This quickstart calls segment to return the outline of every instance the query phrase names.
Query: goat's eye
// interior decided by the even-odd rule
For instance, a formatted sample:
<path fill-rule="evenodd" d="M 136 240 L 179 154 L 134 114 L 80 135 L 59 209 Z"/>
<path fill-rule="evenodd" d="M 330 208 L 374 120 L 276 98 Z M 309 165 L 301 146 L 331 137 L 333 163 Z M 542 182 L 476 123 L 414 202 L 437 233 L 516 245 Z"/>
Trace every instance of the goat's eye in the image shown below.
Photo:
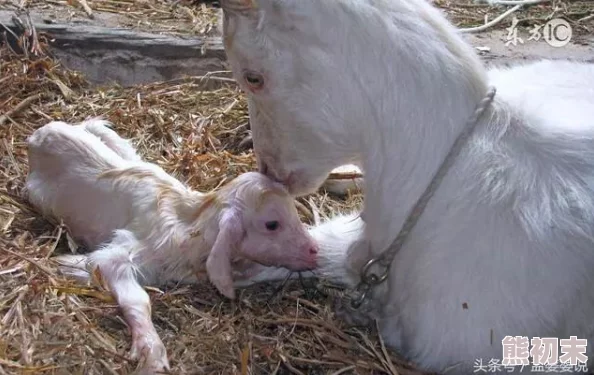
<path fill-rule="evenodd" d="M 245 72 L 244 75 L 244 79 L 249 87 L 254 90 L 261 89 L 264 85 L 264 77 L 260 74 L 252 72 Z"/>
<path fill-rule="evenodd" d="M 277 221 L 267 221 L 265 224 L 267 230 L 272 231 L 273 231 L 277 230 L 279 226 L 279 222 Z"/>

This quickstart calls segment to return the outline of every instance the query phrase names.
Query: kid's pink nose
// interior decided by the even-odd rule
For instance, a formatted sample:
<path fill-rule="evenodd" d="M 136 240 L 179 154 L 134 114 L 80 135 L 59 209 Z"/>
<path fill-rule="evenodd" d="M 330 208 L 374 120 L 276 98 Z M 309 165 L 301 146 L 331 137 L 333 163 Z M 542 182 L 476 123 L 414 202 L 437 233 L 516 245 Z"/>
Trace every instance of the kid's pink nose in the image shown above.
<path fill-rule="evenodd" d="M 318 253 L 318 249 L 314 246 L 312 246 L 311 248 L 310 246 L 309 253 L 312 255 L 314 255 Z"/>

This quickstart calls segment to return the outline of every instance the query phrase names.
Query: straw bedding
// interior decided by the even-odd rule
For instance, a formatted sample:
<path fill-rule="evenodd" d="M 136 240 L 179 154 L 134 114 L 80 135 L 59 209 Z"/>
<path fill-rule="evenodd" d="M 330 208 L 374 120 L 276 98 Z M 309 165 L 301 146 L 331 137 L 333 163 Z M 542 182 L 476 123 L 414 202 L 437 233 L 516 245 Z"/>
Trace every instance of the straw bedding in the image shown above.
<path fill-rule="evenodd" d="M 0 41 L 0 374 L 129 374 L 137 364 L 126 359 L 131 342 L 126 326 L 109 292 L 94 286 L 77 285 L 57 274 L 50 256 L 60 253 L 82 251 L 69 236 L 67 228 L 36 213 L 24 198 L 23 184 L 28 170 L 25 140 L 32 131 L 52 120 L 75 122 L 93 116 L 103 116 L 113 122 L 118 133 L 131 139 L 146 160 L 157 163 L 193 188 L 203 191 L 214 189 L 241 173 L 256 168 L 252 151 L 241 143 L 248 133 L 248 116 L 245 98 L 236 87 L 223 80 L 216 91 L 202 91 L 203 82 L 193 79 L 124 88 L 116 86 L 90 87 L 83 75 L 67 70 L 49 56 L 17 55 Z M 180 286 L 170 285 L 161 289 L 147 288 L 152 301 L 153 321 L 167 349 L 174 374 L 420 374 L 382 346 L 374 329 L 347 328 L 333 316 L 332 299 L 315 289 L 313 279 L 282 284 L 254 286 L 240 291 L 237 303 L 224 300 L 211 285 Z M 95 13 L 118 15 L 118 24 L 141 30 L 174 34 L 208 35 L 214 32 L 217 11 L 191 0 L 89 0 Z M 303 221 L 311 224 L 317 210 L 322 218 L 361 207 L 361 194 L 338 198 L 319 193 L 298 200 Z M 78 1 L 52 0 L 18 0 L 23 4 L 63 21 L 85 14 Z M 481 24 L 483 14 L 465 4 L 437 1 L 437 5 L 447 8 L 458 25 Z M 573 7 L 585 1 L 570 2 Z M 581 18 L 580 9 L 573 12 Z"/>
<path fill-rule="evenodd" d="M 49 56 L 19 55 L 2 43 L 0 50 L 0 127 L 0 374 L 128 374 L 137 364 L 127 359 L 131 336 L 109 292 L 94 286 L 78 285 L 58 275 L 50 257 L 56 254 L 83 250 L 69 237 L 67 228 L 36 213 L 24 198 L 23 184 L 27 173 L 26 138 L 35 129 L 52 120 L 75 122 L 93 116 L 102 116 L 113 122 L 118 133 L 132 139 L 143 157 L 158 164 L 194 188 L 204 191 L 213 189 L 241 173 L 256 168 L 252 152 L 238 147 L 247 133 L 247 109 L 245 99 L 235 86 L 223 85 L 215 91 L 201 91 L 200 80 L 183 80 L 132 87 L 90 87 L 81 74 L 67 70 Z M 255 286 L 241 291 L 237 303 L 222 298 L 211 285 L 181 286 L 170 285 L 161 289 L 147 288 L 152 302 L 154 323 L 168 351 L 173 374 L 361 374 L 384 373 L 417 374 L 406 363 L 391 355 L 390 363 L 375 331 L 344 327 L 334 317 L 331 298 L 312 288 L 313 279 L 283 284 Z M 334 198 L 320 193 L 301 199 L 304 222 L 312 223 L 312 207 L 318 207 L 321 216 L 360 207 L 361 196 L 356 194 L 343 198 Z"/>
<path fill-rule="evenodd" d="M 209 5 L 213 1 L 197 0 L 90 0 L 86 1 L 92 14 L 89 16 L 82 5 L 80 0 L 0 0 L 0 9 L 21 6 L 39 13 L 56 22 L 67 23 L 75 19 L 83 20 L 92 23 L 90 19 L 92 17 L 94 21 L 105 26 L 122 27 L 139 31 L 172 35 L 200 35 L 204 36 L 216 34 L 216 26 L 218 19 L 217 9 Z"/>

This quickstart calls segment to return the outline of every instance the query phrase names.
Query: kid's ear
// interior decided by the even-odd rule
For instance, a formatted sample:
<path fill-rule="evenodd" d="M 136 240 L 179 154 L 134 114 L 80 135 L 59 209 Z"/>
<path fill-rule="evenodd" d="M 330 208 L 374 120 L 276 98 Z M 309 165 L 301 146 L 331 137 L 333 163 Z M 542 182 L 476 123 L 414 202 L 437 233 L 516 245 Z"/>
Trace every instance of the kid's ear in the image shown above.
<path fill-rule="evenodd" d="M 233 248 L 238 245 L 242 237 L 243 227 L 239 214 L 233 209 L 226 209 L 223 213 L 219 221 L 219 233 L 208 257 L 206 263 L 206 267 L 209 280 L 213 283 L 220 293 L 231 299 L 235 298 L 233 283 L 232 268 L 231 261 Z"/>

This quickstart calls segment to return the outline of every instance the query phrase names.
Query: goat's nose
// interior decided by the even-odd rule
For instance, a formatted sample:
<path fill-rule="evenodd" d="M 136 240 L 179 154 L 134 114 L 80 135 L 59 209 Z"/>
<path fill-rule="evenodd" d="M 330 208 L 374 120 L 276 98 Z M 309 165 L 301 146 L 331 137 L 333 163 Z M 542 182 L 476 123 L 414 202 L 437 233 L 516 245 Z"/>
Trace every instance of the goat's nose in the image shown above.
<path fill-rule="evenodd" d="M 273 168 L 271 168 L 269 164 L 263 161 L 259 163 L 259 170 L 260 172 L 268 177 L 273 180 L 280 183 L 284 183 L 284 182 L 280 174 Z"/>
<path fill-rule="evenodd" d="M 309 248 L 309 253 L 312 255 L 314 255 L 318 253 L 318 250 L 316 246 L 313 246 Z"/>

